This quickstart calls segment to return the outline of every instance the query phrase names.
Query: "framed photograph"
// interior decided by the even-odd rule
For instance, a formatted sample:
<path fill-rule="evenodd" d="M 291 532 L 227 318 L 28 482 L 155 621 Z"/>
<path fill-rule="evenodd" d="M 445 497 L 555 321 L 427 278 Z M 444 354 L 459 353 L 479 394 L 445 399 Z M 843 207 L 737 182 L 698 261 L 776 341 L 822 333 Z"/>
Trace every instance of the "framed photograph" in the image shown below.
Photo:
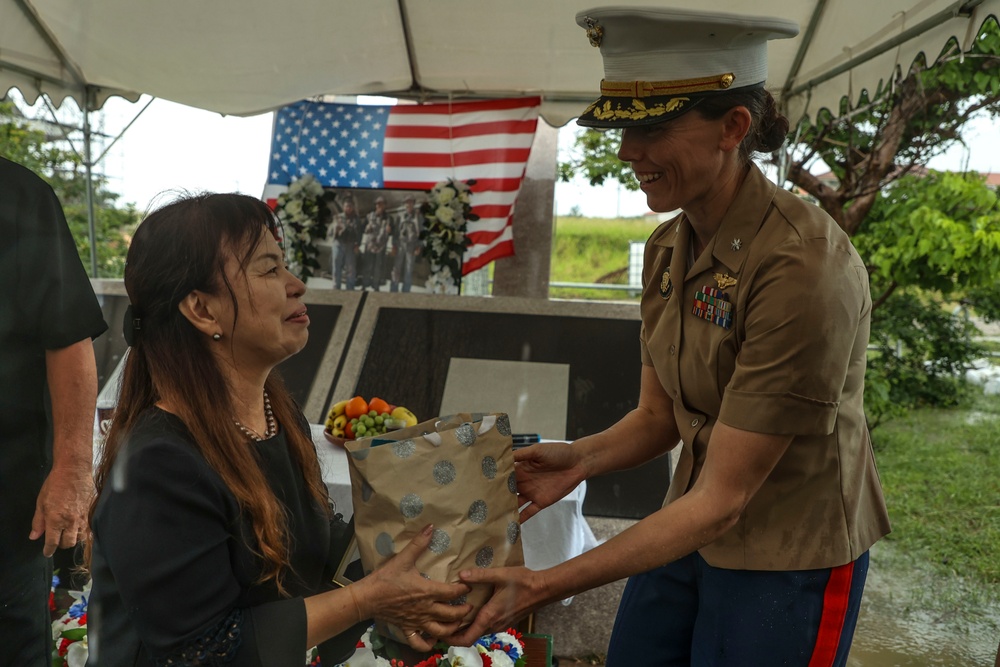
<path fill-rule="evenodd" d="M 419 191 L 352 188 L 326 188 L 328 205 L 331 209 L 332 219 L 325 243 L 320 245 L 319 268 L 315 286 L 352 291 L 359 290 L 391 292 L 426 292 L 425 284 L 431 268 L 424 256 L 420 234 L 426 225 L 420 207 L 426 200 L 426 193 Z"/>

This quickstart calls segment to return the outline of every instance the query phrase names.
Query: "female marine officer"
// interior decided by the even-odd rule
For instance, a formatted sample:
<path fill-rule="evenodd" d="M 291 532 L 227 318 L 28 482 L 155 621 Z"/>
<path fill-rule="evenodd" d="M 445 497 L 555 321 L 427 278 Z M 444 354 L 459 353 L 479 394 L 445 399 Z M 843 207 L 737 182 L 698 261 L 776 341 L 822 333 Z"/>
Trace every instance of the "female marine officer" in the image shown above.
<path fill-rule="evenodd" d="M 642 375 L 638 407 L 609 429 L 571 443 L 544 444 L 517 451 L 519 492 L 527 503 L 522 520 L 551 504 L 585 478 L 638 465 L 682 444 L 677 470 L 662 508 L 592 551 L 548 570 L 479 570 L 462 574 L 466 582 L 494 582 L 497 593 L 459 640 L 468 640 L 548 603 L 629 575 L 608 654 L 607 665 L 845 665 L 867 572 L 869 547 L 890 530 L 863 412 L 865 352 L 869 336 L 871 301 L 865 267 L 847 236 L 826 213 L 772 184 L 750 159 L 755 152 L 771 152 L 782 145 L 788 126 L 765 89 L 767 40 L 795 36 L 798 27 L 786 20 L 653 9 L 613 9 L 585 11 L 576 17 L 604 58 L 603 94 L 578 120 L 582 126 L 623 129 L 619 158 L 630 163 L 652 210 L 681 212 L 654 231 L 645 248 L 641 341 Z"/>

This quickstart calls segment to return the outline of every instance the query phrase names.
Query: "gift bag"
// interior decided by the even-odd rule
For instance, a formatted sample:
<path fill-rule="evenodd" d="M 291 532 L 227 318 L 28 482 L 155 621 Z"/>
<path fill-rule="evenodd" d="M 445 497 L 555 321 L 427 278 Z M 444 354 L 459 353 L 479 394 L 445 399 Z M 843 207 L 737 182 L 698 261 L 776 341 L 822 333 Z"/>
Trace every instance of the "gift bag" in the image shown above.
<path fill-rule="evenodd" d="M 434 581 L 459 582 L 458 573 L 464 569 L 523 565 L 510 423 L 506 414 L 464 414 L 424 422 L 415 426 L 345 443 L 350 469 L 356 540 L 365 573 L 369 573 L 408 544 L 429 522 L 436 526 L 427 552 L 417 559 L 418 570 Z M 477 585 L 462 601 L 474 606 L 465 622 L 470 622 L 492 593 L 490 585 Z M 403 631 L 391 625 L 378 630 L 405 643 Z"/>

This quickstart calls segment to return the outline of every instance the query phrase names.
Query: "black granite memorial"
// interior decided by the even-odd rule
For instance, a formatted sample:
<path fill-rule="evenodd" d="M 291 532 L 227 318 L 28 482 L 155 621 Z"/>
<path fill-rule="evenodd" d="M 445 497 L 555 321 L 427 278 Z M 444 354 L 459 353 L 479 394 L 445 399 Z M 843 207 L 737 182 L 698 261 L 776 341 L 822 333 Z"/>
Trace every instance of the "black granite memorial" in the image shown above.
<path fill-rule="evenodd" d="M 512 361 L 525 361 L 568 364 L 570 371 L 566 438 L 575 439 L 607 428 L 636 406 L 640 386 L 639 319 L 610 319 L 559 315 L 424 309 L 382 306 L 379 310 L 368 345 L 354 339 L 347 353 L 364 356 L 354 393 L 367 397 L 380 396 L 406 406 L 421 418 L 439 414 L 451 357 Z M 659 508 L 670 480 L 669 458 L 663 457 L 633 470 L 607 475 L 589 481 L 584 514 L 638 519 Z"/>

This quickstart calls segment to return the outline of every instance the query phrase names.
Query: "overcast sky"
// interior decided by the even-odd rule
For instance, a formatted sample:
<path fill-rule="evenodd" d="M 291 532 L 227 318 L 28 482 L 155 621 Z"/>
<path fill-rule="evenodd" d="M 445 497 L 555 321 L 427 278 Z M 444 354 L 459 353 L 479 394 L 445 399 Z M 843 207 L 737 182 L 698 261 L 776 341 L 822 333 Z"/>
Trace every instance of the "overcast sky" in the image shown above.
<path fill-rule="evenodd" d="M 142 211 L 176 191 L 237 191 L 256 196 L 262 195 L 267 169 L 272 120 L 271 113 L 250 117 L 225 116 L 157 99 L 139 117 L 107 154 L 104 167 L 112 190 L 122 194 L 122 202 L 132 202 Z M 596 188 L 582 181 L 571 183 L 558 183 L 556 189 L 556 213 L 565 216 L 576 206 L 585 215 L 595 217 L 638 216 L 648 212 L 643 194 L 612 185 Z M 965 166 L 983 172 L 1000 171 L 1000 128 L 984 120 L 973 125 L 967 137 L 971 150 L 958 147 L 930 164 L 931 168 L 957 170 Z M 148 98 L 135 105 L 114 97 L 105 105 L 104 131 L 115 134 L 132 119 Z M 571 144 L 576 125 L 572 123 L 560 130 L 560 146 L 562 151 Z"/>

